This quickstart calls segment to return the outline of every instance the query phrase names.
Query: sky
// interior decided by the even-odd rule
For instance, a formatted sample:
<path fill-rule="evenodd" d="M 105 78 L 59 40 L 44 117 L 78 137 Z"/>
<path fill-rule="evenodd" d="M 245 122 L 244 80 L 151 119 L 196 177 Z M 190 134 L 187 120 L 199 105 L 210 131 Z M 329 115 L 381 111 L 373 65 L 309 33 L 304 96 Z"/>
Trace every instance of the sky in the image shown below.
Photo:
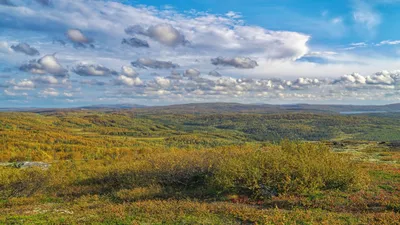
<path fill-rule="evenodd" d="M 279 104 L 308 103 L 313 104 L 386 104 L 400 102 L 400 23 L 400 0 L 245 0 L 218 1 L 214 0 L 172 0 L 167 2 L 159 0 L 0 0 L 0 107 L 71 107 L 102 104 L 130 104 L 161 105 L 206 102 L 225 102 Z"/>

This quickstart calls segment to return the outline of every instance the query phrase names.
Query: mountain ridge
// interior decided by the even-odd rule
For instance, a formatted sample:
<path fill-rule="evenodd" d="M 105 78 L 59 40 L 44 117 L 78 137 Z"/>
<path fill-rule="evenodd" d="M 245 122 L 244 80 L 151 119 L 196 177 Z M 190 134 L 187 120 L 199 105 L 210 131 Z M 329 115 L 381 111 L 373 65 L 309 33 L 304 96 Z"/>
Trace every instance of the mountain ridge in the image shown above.
<path fill-rule="evenodd" d="M 137 104 L 103 104 L 78 107 L 64 108 L 44 108 L 32 107 L 20 108 L 14 107 L 4 108 L 0 108 L 0 111 L 14 112 L 34 112 L 57 111 L 86 110 L 112 111 L 127 110 L 131 110 L 150 113 L 154 112 L 175 113 L 220 113 L 224 112 L 229 113 L 268 113 L 291 112 L 301 112 L 324 113 L 349 113 L 356 112 L 360 113 L 393 112 L 400 112 L 400 103 L 396 103 L 383 105 L 363 105 L 341 104 L 308 104 L 304 103 L 292 104 L 248 104 L 229 102 L 215 102 L 211 103 L 199 103 L 177 104 L 161 106 L 149 106 Z"/>

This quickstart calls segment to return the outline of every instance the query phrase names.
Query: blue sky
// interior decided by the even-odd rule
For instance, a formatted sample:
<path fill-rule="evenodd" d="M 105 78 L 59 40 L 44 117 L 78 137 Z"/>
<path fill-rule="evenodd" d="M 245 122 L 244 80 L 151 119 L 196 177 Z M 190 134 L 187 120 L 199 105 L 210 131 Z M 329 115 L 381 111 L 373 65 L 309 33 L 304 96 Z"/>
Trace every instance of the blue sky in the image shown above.
<path fill-rule="evenodd" d="M 400 35 L 396 24 L 392 22 L 399 20 L 400 1 L 392 0 L 385 1 L 379 0 L 366 1 L 338 0 L 333 1 L 323 0 L 318 1 L 308 0 L 248 0 L 250 1 L 236 0 L 227 2 L 206 0 L 207 1 L 169 1 L 168 5 L 181 12 L 187 11 L 193 9 L 212 13 L 221 14 L 231 11 L 237 12 L 241 14 L 246 23 L 253 24 L 276 30 L 287 30 L 307 33 L 313 35 L 310 44 L 321 45 L 347 45 L 351 43 L 370 41 L 371 42 L 378 42 L 382 40 L 395 39 Z M 369 20 L 379 20 L 375 26 L 368 28 L 367 22 L 359 22 L 354 18 L 354 14 L 358 10 L 368 14 Z M 160 6 L 165 6 L 165 1 L 153 0 L 155 1 L 126 1 L 126 3 L 135 4 L 139 3 Z"/>
<path fill-rule="evenodd" d="M 0 0 L 0 107 L 67 107 L 96 104 L 130 103 L 156 105 L 197 102 L 223 101 L 249 103 L 324 103 L 379 104 L 398 102 L 400 91 L 400 37 L 399 20 L 400 0 L 341 0 L 331 1 L 291 0 L 234 0 L 229 2 L 208 0 L 164 1 L 155 0 L 119 1 L 91 0 Z"/>

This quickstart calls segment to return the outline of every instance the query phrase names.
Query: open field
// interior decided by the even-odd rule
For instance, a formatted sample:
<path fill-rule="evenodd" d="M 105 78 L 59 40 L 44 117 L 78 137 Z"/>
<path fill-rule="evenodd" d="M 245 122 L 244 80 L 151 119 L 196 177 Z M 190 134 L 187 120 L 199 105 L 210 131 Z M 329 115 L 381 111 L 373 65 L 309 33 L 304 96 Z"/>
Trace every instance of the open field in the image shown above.
<path fill-rule="evenodd" d="M 395 141 L 400 139 L 400 115 L 395 113 L 376 115 L 342 115 L 305 113 L 253 114 L 199 114 L 153 113 L 125 110 L 108 112 L 92 111 L 57 111 L 37 113 L 22 112 L 18 113 L 6 112 L 0 114 L 0 224 L 251 224 L 400 224 L 400 145 Z M 41 163 L 20 163 L 24 161 Z"/>

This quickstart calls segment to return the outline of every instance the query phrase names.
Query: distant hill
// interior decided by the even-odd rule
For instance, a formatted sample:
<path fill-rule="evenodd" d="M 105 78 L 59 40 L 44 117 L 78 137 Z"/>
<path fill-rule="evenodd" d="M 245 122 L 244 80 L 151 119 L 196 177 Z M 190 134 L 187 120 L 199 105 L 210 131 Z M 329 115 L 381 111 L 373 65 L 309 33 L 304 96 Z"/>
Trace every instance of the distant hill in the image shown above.
<path fill-rule="evenodd" d="M 400 104 L 382 105 L 331 105 L 297 104 L 280 105 L 264 104 L 250 104 L 228 103 L 200 103 L 194 104 L 188 104 L 164 106 L 158 106 L 139 109 L 135 109 L 136 111 L 146 113 L 172 113 L 180 114 L 185 113 L 185 114 L 214 113 L 268 113 L 291 112 L 300 112 L 323 113 L 329 113 L 333 114 L 344 113 L 353 113 L 396 112 L 400 112 Z"/>
<path fill-rule="evenodd" d="M 99 110 L 103 111 L 105 110 L 107 111 L 112 110 L 132 109 L 137 108 L 143 108 L 147 107 L 147 106 L 135 104 L 101 104 L 97 105 L 93 105 L 80 107 L 66 108 L 36 108 L 32 107 L 22 108 L 0 108 L 0 113 L 1 111 L 6 112 L 14 112 L 12 111 L 19 112 L 43 112 L 64 111 L 85 110 Z"/>
<path fill-rule="evenodd" d="M 56 108 L 0 108 L 0 111 L 21 111 L 42 112 L 63 111 L 86 110 L 112 111 L 131 110 L 146 114 L 168 113 L 173 114 L 186 114 L 231 113 L 268 113 L 291 112 L 299 112 L 322 113 L 338 114 L 339 113 L 348 114 L 369 113 L 400 112 L 400 104 L 378 105 L 350 105 L 308 104 L 291 104 L 283 105 L 261 104 L 221 103 L 197 103 L 161 106 L 149 106 L 134 104 L 105 104 L 86 106 L 74 108 L 54 109 Z"/>
<path fill-rule="evenodd" d="M 139 108 L 143 108 L 148 107 L 144 105 L 132 104 L 98 104 L 100 105 L 95 105 L 80 107 L 77 108 L 82 109 L 126 109 Z"/>

